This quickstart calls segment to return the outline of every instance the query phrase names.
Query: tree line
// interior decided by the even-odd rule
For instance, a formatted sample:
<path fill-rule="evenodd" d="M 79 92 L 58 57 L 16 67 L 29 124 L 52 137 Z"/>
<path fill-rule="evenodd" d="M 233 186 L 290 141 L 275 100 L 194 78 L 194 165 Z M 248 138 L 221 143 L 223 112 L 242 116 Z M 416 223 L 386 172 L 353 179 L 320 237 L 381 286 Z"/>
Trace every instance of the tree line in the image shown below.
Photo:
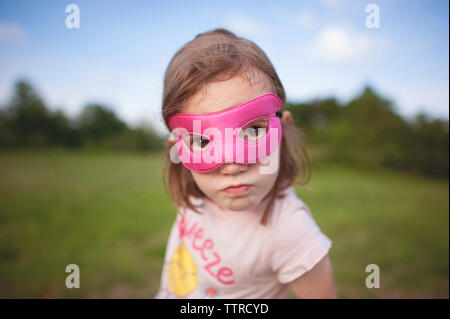
<path fill-rule="evenodd" d="M 16 83 L 13 96 L 6 106 L 0 109 L 0 148 L 35 147 L 64 147 L 78 149 L 83 148 L 94 149 L 150 151 L 160 151 L 163 147 L 163 137 L 157 134 L 153 128 L 143 126 L 136 128 L 131 128 L 111 110 L 105 106 L 98 104 L 87 104 L 77 118 L 71 119 L 61 111 L 50 111 L 32 85 L 26 81 L 21 80 Z"/>
<path fill-rule="evenodd" d="M 395 112 L 393 103 L 376 93 L 369 85 L 360 94 L 346 104 L 341 104 L 334 98 L 330 98 L 295 104 L 289 103 L 288 107 L 296 124 L 303 129 L 307 145 L 313 146 L 319 154 L 318 158 L 364 167 L 381 166 L 404 171 L 448 178 L 449 170 L 449 121 L 442 119 L 433 119 L 423 113 L 418 114 L 410 120 L 406 120 Z"/>
<path fill-rule="evenodd" d="M 341 104 L 334 98 L 321 99 L 300 103 L 287 102 L 287 108 L 292 114 L 295 124 L 303 130 L 308 148 L 315 153 L 314 160 L 339 162 L 367 168 L 381 166 L 416 173 L 448 178 L 449 170 L 449 121 L 442 119 L 432 119 L 423 113 L 417 114 L 412 120 L 407 120 L 396 113 L 392 102 L 382 97 L 370 87 L 366 87 L 360 94 L 346 104 Z M 0 149 L 24 147 L 57 147 L 119 150 L 128 151 L 159 151 L 163 150 L 167 136 L 161 136 L 151 127 L 131 128 L 110 109 L 100 104 L 88 104 L 76 118 L 69 118 L 61 111 L 50 111 L 34 88 L 27 81 L 18 81 L 15 85 L 13 96 L 6 106 L 0 108 Z"/>

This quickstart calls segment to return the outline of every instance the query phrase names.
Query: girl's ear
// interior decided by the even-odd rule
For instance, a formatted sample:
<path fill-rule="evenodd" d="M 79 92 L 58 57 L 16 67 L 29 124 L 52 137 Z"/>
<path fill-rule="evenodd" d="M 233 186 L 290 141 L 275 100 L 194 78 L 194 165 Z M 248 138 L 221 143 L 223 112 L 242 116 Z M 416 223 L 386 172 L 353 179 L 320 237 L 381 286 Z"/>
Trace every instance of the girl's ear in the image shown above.
<path fill-rule="evenodd" d="M 282 112 L 282 116 L 281 120 L 283 123 L 290 124 L 292 120 L 291 114 L 290 111 L 287 110 Z"/>
<path fill-rule="evenodd" d="M 170 146 L 174 145 L 176 143 L 176 139 L 174 139 L 174 137 L 170 135 L 169 134 L 168 140 L 167 140 Z"/>

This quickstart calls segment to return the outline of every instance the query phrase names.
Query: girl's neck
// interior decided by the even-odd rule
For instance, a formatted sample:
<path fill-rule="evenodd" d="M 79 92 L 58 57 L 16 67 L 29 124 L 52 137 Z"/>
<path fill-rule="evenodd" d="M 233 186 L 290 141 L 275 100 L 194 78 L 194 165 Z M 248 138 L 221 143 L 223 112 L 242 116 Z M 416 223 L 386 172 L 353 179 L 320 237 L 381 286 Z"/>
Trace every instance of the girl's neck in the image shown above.
<path fill-rule="evenodd" d="M 206 196 L 205 195 L 204 202 L 207 208 L 211 209 L 211 208 L 218 212 L 219 214 L 223 214 L 228 216 L 235 215 L 248 215 L 256 213 L 263 213 L 268 203 L 269 198 L 266 198 L 262 200 L 258 203 L 258 205 L 253 208 L 246 210 L 241 211 L 237 211 L 226 209 L 222 207 L 208 197 Z"/>

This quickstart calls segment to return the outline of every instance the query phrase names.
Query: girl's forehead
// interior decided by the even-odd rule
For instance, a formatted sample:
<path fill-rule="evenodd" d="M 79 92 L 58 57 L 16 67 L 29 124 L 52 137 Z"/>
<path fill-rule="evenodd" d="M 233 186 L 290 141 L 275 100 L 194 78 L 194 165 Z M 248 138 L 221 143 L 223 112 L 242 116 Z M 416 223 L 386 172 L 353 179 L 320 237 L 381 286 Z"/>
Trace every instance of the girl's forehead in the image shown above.
<path fill-rule="evenodd" d="M 232 107 L 243 103 L 269 92 L 265 92 L 258 87 L 250 83 L 245 79 L 239 76 L 236 76 L 227 80 L 218 82 L 213 82 L 208 84 L 200 91 L 191 97 L 182 107 L 181 113 L 189 113 L 204 114 L 222 111 Z"/>

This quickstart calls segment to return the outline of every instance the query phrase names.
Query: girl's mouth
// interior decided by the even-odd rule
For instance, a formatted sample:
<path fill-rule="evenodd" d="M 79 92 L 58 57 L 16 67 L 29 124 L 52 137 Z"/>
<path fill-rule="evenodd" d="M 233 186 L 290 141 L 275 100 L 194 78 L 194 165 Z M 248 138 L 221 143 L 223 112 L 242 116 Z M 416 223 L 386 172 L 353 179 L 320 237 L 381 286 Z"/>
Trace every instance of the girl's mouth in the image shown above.
<path fill-rule="evenodd" d="M 226 194 L 234 196 L 244 195 L 245 194 L 251 189 L 252 185 L 242 184 L 243 185 L 232 186 L 228 187 L 223 190 Z"/>

